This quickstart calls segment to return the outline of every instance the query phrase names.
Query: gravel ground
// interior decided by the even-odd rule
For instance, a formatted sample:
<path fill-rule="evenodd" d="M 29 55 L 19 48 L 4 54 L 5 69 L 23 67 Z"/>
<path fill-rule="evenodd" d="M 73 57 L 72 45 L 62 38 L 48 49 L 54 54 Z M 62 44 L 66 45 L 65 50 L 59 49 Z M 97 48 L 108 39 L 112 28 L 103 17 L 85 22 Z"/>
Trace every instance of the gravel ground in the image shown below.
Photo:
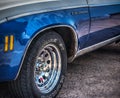
<path fill-rule="evenodd" d="M 84 55 L 78 58 L 72 63 L 68 65 L 68 71 L 66 77 L 66 79 L 61 91 L 57 97 L 58 98 L 120 98 L 120 44 L 112 44 L 107 46 L 106 46 L 95 51 Z M 2 86 L 7 84 L 3 83 L 1 84 L 0 85 L 0 93 L 1 97 L 0 98 L 4 98 L 2 96 L 3 93 L 5 96 L 6 92 L 2 89 L 7 89 L 7 87 L 4 87 Z"/>
<path fill-rule="evenodd" d="M 62 89 L 57 98 L 120 98 L 120 44 L 111 44 L 93 52 L 89 53 L 78 58 L 71 64 L 69 64 L 68 69 L 67 76 L 64 84 Z"/>

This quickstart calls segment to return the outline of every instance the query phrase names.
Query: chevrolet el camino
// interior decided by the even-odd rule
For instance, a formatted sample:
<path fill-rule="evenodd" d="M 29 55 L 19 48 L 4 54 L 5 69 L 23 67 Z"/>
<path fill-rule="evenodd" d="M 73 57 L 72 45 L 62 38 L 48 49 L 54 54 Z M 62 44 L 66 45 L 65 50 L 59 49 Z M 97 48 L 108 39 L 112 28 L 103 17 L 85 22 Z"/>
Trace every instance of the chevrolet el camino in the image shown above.
<path fill-rule="evenodd" d="M 1 0 L 0 3 L 0 82 L 4 82 L 7 81 L 9 86 L 10 92 L 12 96 L 11 98 L 15 97 L 16 98 L 54 98 L 58 93 L 63 84 L 67 67 L 67 63 L 73 61 L 77 57 L 84 54 L 99 48 L 110 43 L 115 42 L 120 40 L 120 0 Z"/>

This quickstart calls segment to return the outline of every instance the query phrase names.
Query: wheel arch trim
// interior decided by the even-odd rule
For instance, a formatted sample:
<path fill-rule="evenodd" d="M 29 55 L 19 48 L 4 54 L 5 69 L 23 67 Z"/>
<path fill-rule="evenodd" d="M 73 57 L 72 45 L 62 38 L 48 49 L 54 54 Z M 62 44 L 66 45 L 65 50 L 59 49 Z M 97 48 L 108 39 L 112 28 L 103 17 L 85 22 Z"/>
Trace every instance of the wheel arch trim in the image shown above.
<path fill-rule="evenodd" d="M 73 61 L 78 50 L 78 38 L 77 34 L 75 30 L 72 26 L 68 25 L 53 25 L 55 26 L 50 26 L 43 29 L 34 34 L 34 35 L 30 40 L 24 52 L 23 57 L 20 64 L 19 69 L 16 76 L 14 80 L 16 80 L 19 75 L 21 69 L 25 58 L 28 50 L 31 44 L 36 37 L 40 35 L 38 34 L 42 34 L 41 33 L 46 31 L 49 30 L 60 27 L 62 28 L 63 27 L 69 28 L 72 32 L 72 33 L 74 36 L 75 44 L 75 48 L 74 46 L 75 51 L 74 55 L 72 55 L 69 59 L 68 57 L 68 62 L 72 62 Z"/>

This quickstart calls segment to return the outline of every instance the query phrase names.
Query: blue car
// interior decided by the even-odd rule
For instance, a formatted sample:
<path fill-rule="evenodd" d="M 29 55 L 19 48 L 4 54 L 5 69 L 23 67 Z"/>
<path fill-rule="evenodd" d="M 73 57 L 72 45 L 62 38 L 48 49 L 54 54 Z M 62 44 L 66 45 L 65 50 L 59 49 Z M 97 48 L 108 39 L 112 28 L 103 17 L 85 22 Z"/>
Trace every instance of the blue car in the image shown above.
<path fill-rule="evenodd" d="M 79 56 L 99 48 L 110 43 L 115 42 L 120 40 L 120 0 L 60 0 L 1 0 L 0 3 L 0 82 L 4 82 L 7 81 L 9 86 L 9 91 L 12 97 L 15 96 L 17 98 L 54 98 L 58 93 L 63 84 L 67 67 L 67 63 L 71 63 L 73 60 Z"/>

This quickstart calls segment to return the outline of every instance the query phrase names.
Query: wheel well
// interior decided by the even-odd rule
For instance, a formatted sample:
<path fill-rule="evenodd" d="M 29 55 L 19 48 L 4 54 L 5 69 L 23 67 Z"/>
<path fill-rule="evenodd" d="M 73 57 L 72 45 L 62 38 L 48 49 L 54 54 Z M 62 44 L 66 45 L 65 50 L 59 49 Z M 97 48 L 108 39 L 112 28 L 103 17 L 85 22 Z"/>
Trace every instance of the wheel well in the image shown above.
<path fill-rule="evenodd" d="M 73 33 L 75 33 L 71 28 L 65 27 L 57 27 L 52 30 L 56 31 L 60 36 L 61 34 L 61 36 L 63 39 L 66 47 L 67 53 L 67 57 L 70 58 L 74 56 L 76 52 L 77 45 L 75 44 L 77 44 L 76 35 Z"/>
<path fill-rule="evenodd" d="M 33 43 L 34 45 L 35 40 L 36 40 L 41 36 L 46 33 L 52 30 L 56 32 L 62 37 L 66 47 L 67 55 L 68 59 L 70 59 L 71 60 L 74 56 L 77 50 L 77 37 L 75 33 L 72 28 L 63 26 L 59 26 L 57 27 L 53 27 L 49 29 L 44 30 L 37 35 L 33 40 L 30 46 L 32 46 Z M 29 48 L 30 50 L 30 47 Z"/>
<path fill-rule="evenodd" d="M 35 38 L 34 36 L 30 43 L 26 50 L 26 51 L 23 57 L 25 59 L 23 59 L 17 75 L 16 76 L 15 80 L 16 80 L 18 76 L 23 63 L 25 60 L 28 55 L 29 57 L 29 52 L 32 47 L 33 44 L 34 46 L 34 44 L 39 37 L 48 32 L 52 30 L 56 32 L 62 37 L 66 47 L 67 54 L 68 62 L 72 62 L 74 59 L 74 57 L 77 51 L 78 46 L 77 37 L 76 33 L 74 31 L 71 27 L 63 26 L 59 26 L 55 27 L 52 27 L 48 29 L 42 30 L 44 31 L 38 32 L 35 36 Z"/>

